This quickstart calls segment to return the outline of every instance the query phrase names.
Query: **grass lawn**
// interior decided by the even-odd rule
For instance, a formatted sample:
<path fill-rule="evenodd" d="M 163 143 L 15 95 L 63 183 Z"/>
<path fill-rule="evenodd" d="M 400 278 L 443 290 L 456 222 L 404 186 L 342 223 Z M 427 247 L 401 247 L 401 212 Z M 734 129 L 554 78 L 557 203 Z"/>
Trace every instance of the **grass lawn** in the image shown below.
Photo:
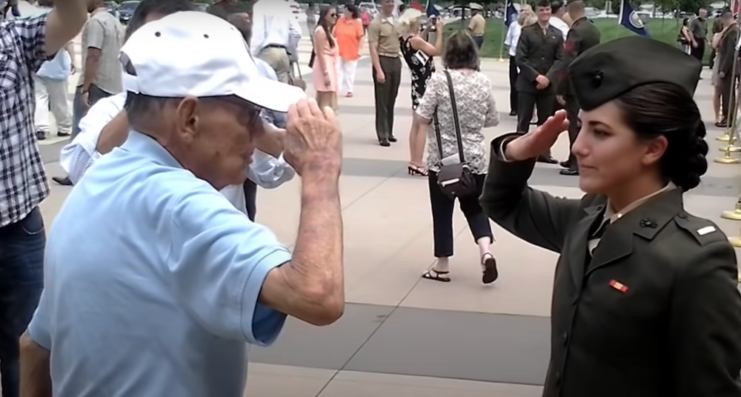
<path fill-rule="evenodd" d="M 489 19 L 487 25 L 484 42 L 481 52 L 481 56 L 493 58 L 508 57 L 506 49 L 503 45 L 506 30 L 501 19 Z M 647 26 L 652 38 L 675 45 L 677 36 L 681 22 L 681 20 L 667 19 L 654 19 L 649 22 Z M 618 19 L 596 19 L 594 22 L 601 32 L 602 42 L 628 36 L 633 34 L 629 30 L 618 24 Z M 458 22 L 454 22 L 445 26 L 445 30 L 448 34 L 456 30 L 467 27 L 467 21 L 462 25 Z M 707 64 L 710 51 L 705 51 L 705 63 Z M 712 21 L 709 21 L 708 26 L 712 26 Z"/>

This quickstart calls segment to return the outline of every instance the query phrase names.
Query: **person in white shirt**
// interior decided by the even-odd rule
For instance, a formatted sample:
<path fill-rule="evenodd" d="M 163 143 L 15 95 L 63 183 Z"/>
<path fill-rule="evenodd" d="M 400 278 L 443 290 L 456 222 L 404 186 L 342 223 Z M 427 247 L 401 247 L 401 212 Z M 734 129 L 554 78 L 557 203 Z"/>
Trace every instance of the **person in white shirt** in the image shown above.
<path fill-rule="evenodd" d="M 569 25 L 563 20 L 566 11 L 561 1 L 556 0 L 551 3 L 551 10 L 552 14 L 548 23 L 562 32 L 564 40 L 565 41 L 567 37 L 569 29 Z"/>
<path fill-rule="evenodd" d="M 57 128 L 57 136 L 62 137 L 69 136 L 72 128 L 72 114 L 67 92 L 67 86 L 68 78 L 75 69 L 72 63 L 73 55 L 73 45 L 71 41 L 65 47 L 65 51 L 58 51 L 52 60 L 44 62 L 34 76 L 36 105 L 35 120 L 37 140 L 45 140 L 51 131 L 49 116 L 50 110 L 54 117 Z M 43 14 L 50 12 L 53 6 L 53 0 L 38 0 L 36 13 Z"/>
<path fill-rule="evenodd" d="M 301 29 L 288 3 L 284 1 L 266 0 L 256 0 L 253 6 L 252 17 L 252 37 L 250 43 L 250 47 L 253 55 L 263 60 L 271 66 L 276 73 L 279 81 L 285 83 L 290 83 L 292 78 L 291 73 L 291 66 L 289 56 L 289 50 L 295 48 L 301 36 Z"/>
<path fill-rule="evenodd" d="M 510 116 L 516 116 L 518 109 L 518 92 L 516 88 L 516 84 L 519 73 L 519 69 L 516 63 L 516 51 L 522 27 L 535 23 L 537 19 L 531 8 L 525 8 L 524 5 L 516 21 L 512 21 L 506 33 L 504 44 L 508 47 L 509 61 L 510 107 Z"/>

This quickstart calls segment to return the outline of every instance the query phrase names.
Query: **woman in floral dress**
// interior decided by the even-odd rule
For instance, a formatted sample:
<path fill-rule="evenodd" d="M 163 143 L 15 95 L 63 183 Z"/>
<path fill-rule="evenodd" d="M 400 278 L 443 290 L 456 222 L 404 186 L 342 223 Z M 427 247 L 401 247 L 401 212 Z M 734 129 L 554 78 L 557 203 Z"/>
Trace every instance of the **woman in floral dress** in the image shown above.
<path fill-rule="evenodd" d="M 422 13 L 415 9 L 411 8 L 406 10 L 399 19 L 400 45 L 402 54 L 411 72 L 412 84 L 411 94 L 413 111 L 417 109 L 419 102 L 424 95 L 427 83 L 435 70 L 433 58 L 442 52 L 442 34 L 436 35 L 436 41 L 434 46 L 423 39 L 420 33 L 420 24 Z M 417 129 L 413 122 L 410 133 L 410 160 L 408 166 L 408 174 L 413 175 L 426 176 L 427 172 L 422 165 L 423 150 L 413 150 L 424 145 L 419 145 L 417 141 L 425 139 L 424 134 L 420 135 L 416 133 Z M 442 21 L 438 19 L 436 28 L 438 32 L 442 32 Z"/>

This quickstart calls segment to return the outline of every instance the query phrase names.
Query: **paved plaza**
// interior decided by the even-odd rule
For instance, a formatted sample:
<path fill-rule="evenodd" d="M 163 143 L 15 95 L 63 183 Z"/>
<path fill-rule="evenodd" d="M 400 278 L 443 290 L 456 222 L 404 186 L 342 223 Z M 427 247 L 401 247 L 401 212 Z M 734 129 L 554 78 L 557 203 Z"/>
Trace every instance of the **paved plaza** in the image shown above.
<path fill-rule="evenodd" d="M 320 329 L 291 319 L 276 344 L 269 348 L 251 347 L 247 395 L 285 397 L 395 397 L 416 396 L 439 397 L 540 397 L 549 355 L 549 311 L 556 254 L 526 244 L 493 224 L 496 243 L 493 249 L 500 266 L 500 279 L 492 286 L 482 286 L 478 253 L 461 212 L 455 213 L 456 254 L 451 260 L 451 283 L 437 283 L 419 278 L 433 262 L 431 221 L 426 178 L 407 176 L 408 134 L 412 119 L 409 75 L 405 73 L 398 101 L 395 129 L 399 142 L 388 148 L 378 147 L 375 136 L 372 76 L 367 55 L 358 66 L 355 97 L 339 99 L 339 118 L 344 135 L 344 158 L 341 189 L 345 234 L 346 311 L 344 317 L 334 325 Z M 701 186 L 684 197 L 689 212 L 716 221 L 728 235 L 738 235 L 741 224 L 719 218 L 721 210 L 732 209 L 738 195 L 741 166 L 713 164 L 712 158 L 720 155 L 720 143 L 714 139 L 723 132 L 712 126 L 710 74 L 707 70 L 696 95 L 710 134 L 710 168 Z M 268 226 L 289 246 L 295 241 L 300 209 L 299 178 L 275 190 L 259 190 L 257 221 Z M 508 116 L 508 64 L 484 59 L 481 70 L 489 76 L 502 118 L 500 126 L 485 131 L 488 139 L 515 129 L 515 118 Z M 530 183 L 555 195 L 580 197 L 576 177 L 559 176 L 557 166 L 538 165 Z M 51 183 L 52 194 L 42 205 L 45 220 L 49 226 L 71 189 Z M 49 177 L 64 174 L 57 161 L 62 142 L 46 141 L 40 146 Z M 558 159 L 567 158 L 569 141 L 564 133 L 552 151 Z M 306 38 L 301 44 L 301 57 L 307 62 L 311 46 Z M 310 71 L 303 62 L 304 76 Z"/>

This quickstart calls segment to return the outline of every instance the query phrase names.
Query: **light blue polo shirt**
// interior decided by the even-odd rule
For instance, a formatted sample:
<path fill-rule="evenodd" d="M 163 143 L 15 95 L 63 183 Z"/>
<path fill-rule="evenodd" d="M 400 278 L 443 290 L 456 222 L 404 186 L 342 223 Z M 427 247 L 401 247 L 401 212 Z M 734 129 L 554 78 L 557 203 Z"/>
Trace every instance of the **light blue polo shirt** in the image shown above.
<path fill-rule="evenodd" d="M 273 343 L 285 321 L 286 316 L 256 303 L 268 271 L 292 259 L 290 253 L 266 227 L 253 223 L 211 186 L 183 168 L 162 146 L 143 134 L 132 132 L 125 144 L 98 160 L 72 190 L 49 231 L 45 257 L 45 287 L 40 304 L 29 327 L 29 334 L 36 343 L 51 351 L 51 372 L 55 397 L 241 397 L 246 376 L 246 342 L 263 345 Z"/>

